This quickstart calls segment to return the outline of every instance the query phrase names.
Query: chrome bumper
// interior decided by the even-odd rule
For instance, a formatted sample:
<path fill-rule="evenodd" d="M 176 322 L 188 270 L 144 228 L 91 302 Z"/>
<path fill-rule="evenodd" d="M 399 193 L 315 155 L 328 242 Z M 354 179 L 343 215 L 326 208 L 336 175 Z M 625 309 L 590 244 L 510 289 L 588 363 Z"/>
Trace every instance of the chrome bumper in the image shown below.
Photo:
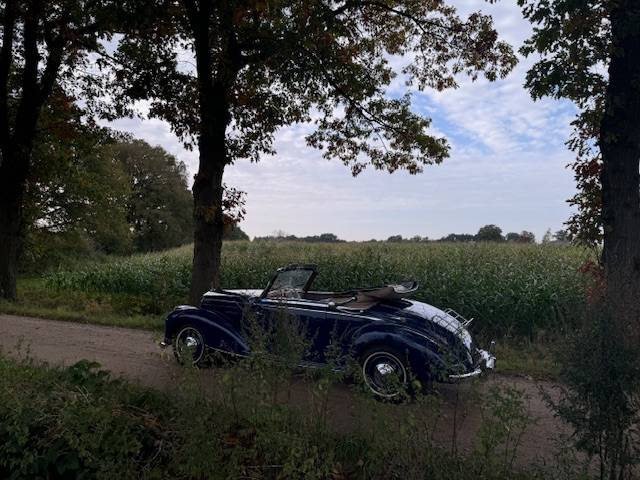
<path fill-rule="evenodd" d="M 479 352 L 481 358 L 478 366 L 472 371 L 467 373 L 461 374 L 454 374 L 447 376 L 451 380 L 463 380 L 480 376 L 484 371 L 489 370 L 495 369 L 496 357 L 487 351 L 478 349 L 478 354 Z"/>

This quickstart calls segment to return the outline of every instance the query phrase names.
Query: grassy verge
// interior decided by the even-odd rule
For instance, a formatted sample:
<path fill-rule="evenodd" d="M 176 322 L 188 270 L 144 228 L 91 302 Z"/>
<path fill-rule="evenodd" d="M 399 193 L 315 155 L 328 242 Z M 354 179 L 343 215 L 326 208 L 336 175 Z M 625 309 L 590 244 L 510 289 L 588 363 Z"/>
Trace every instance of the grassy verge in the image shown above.
<path fill-rule="evenodd" d="M 486 412 L 478 432 L 479 441 L 476 449 L 464 456 L 434 444 L 434 430 L 442 418 L 437 397 L 418 398 L 420 409 L 406 409 L 400 406 L 383 404 L 363 395 L 355 396 L 353 408 L 362 418 L 351 432 L 337 432 L 327 426 L 327 399 L 334 378 L 330 372 L 321 373 L 312 384 L 310 402 L 302 408 L 291 407 L 273 395 L 274 391 L 283 392 L 286 399 L 290 370 L 262 358 L 252 363 L 240 362 L 226 371 L 218 395 L 204 395 L 196 373 L 186 369 L 170 395 L 148 390 L 116 380 L 85 361 L 66 369 L 41 367 L 28 362 L 16 363 L 0 355 L 0 478 L 27 479 L 33 478 L 162 479 L 166 478 L 341 479 L 473 479 L 488 480 L 560 478 L 570 480 L 571 476 L 556 476 L 553 471 L 531 467 L 527 472 L 515 467 L 513 462 L 519 446 L 517 435 L 529 422 L 521 393 L 512 389 L 495 390 L 476 406 Z"/>
<path fill-rule="evenodd" d="M 163 329 L 165 312 L 146 313 L 150 299 L 142 295 L 112 294 L 78 291 L 60 291 L 46 288 L 44 280 L 40 278 L 21 278 L 18 282 L 18 300 L 14 302 L 0 300 L 0 313 L 37 317 L 42 318 L 121 327 L 148 329 Z"/>
<path fill-rule="evenodd" d="M 535 379 L 543 379 L 554 380 L 558 378 L 559 372 L 559 367 L 554 352 L 555 346 L 547 342 L 535 342 L 511 340 L 503 340 L 496 345 L 495 350 L 497 361 L 496 372 L 503 374 L 531 377 Z"/>

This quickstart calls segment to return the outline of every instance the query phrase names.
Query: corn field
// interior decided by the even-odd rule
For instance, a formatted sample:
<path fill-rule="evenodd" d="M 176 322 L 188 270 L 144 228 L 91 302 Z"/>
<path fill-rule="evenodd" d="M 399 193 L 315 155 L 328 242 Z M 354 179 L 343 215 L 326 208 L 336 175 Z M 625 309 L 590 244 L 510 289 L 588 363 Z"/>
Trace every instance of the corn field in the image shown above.
<path fill-rule="evenodd" d="M 437 243 L 362 243 L 316 244 L 292 242 L 250 242 L 239 241 L 224 243 L 221 284 L 225 288 L 263 288 L 276 268 L 291 263 L 316 263 L 320 269 L 314 288 L 321 290 L 347 290 L 355 287 L 374 286 L 406 280 L 417 280 L 421 285 L 414 298 L 443 308 L 449 307 L 474 320 L 473 327 L 476 332 L 489 335 L 535 336 L 571 327 L 584 305 L 589 279 L 578 269 L 589 257 L 588 253 L 576 247 L 556 245 Z M 172 250 L 116 259 L 107 263 L 91 264 L 77 270 L 52 273 L 46 277 L 48 288 L 148 296 L 169 301 L 185 301 L 189 287 L 191 264 L 191 246 L 187 246 Z"/>

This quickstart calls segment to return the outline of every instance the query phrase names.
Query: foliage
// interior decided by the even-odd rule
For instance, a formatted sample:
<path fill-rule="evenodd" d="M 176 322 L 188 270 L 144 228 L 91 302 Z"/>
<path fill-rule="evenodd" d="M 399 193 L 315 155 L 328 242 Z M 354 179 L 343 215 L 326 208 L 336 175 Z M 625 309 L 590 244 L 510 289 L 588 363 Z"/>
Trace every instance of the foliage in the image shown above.
<path fill-rule="evenodd" d="M 112 326 L 161 330 L 168 310 L 175 304 L 183 302 L 181 297 L 157 299 L 149 295 L 137 295 L 125 293 L 106 293 L 87 291 L 54 290 L 47 288 L 43 278 L 21 278 L 18 282 L 18 299 L 14 301 L 0 301 L 0 312 L 7 314 Z"/>
<path fill-rule="evenodd" d="M 566 243 L 571 241 L 571 236 L 569 232 L 567 230 L 561 229 L 562 230 L 557 230 L 553 235 L 553 237 L 554 241 L 562 243 Z"/>
<path fill-rule="evenodd" d="M 149 114 L 168 121 L 180 137 L 190 144 L 193 137 L 200 135 L 202 101 L 211 102 L 211 116 L 225 127 L 232 126 L 226 133 L 226 157 L 217 160 L 228 164 L 239 158 L 258 160 L 261 153 L 272 153 L 273 133 L 280 127 L 294 122 L 309 121 L 312 107 L 318 112 L 317 131 L 308 137 L 309 145 L 323 149 L 326 156 L 338 158 L 356 174 L 364 168 L 367 161 L 377 169 L 419 171 L 422 165 L 440 162 L 447 154 L 446 141 L 428 134 L 429 121 L 411 112 L 409 96 L 390 99 L 385 96 L 386 89 L 398 72 L 420 88 L 444 89 L 458 86 L 456 75 L 463 73 L 475 78 L 482 74 L 490 81 L 507 74 L 517 62 L 510 47 L 498 39 L 490 17 L 477 12 L 462 20 L 453 7 L 441 3 L 433 4 L 410 0 L 388 4 L 381 2 L 302 2 L 293 0 L 267 5 L 233 1 L 218 5 L 200 1 L 170 2 L 166 8 L 140 7 L 148 16 L 122 38 L 115 53 L 117 114 L 130 111 L 130 100 L 148 99 L 151 103 Z M 176 50 L 187 48 L 199 63 L 195 71 L 182 69 Z M 390 67 L 390 57 L 411 55 L 412 60 L 400 72 Z M 215 105 L 205 94 L 216 93 L 222 94 L 221 103 Z"/>
<path fill-rule="evenodd" d="M 500 242 L 504 240 L 504 238 L 502 235 L 502 229 L 496 225 L 490 224 L 491 225 L 486 225 L 480 228 L 475 236 L 475 240 L 482 242 L 488 241 L 495 242 Z"/>
<path fill-rule="evenodd" d="M 493 334 L 540 335 L 547 330 L 556 332 L 571 325 L 583 307 L 589 279 L 577 270 L 590 255 L 580 248 L 560 245 L 539 246 L 522 244 L 410 243 L 318 244 L 294 242 L 235 242 L 225 244 L 222 271 L 222 281 L 225 288 L 257 288 L 265 286 L 276 268 L 291 263 L 317 263 L 320 271 L 316 287 L 322 290 L 342 290 L 414 279 L 422 285 L 414 298 L 443 307 L 451 307 L 468 317 L 476 318 L 471 327 L 485 335 Z M 74 271 L 53 273 L 46 278 L 50 288 L 149 295 L 160 300 L 187 294 L 192 250 L 186 248 L 150 255 L 137 255 L 101 264 L 87 265 Z M 166 302 L 166 309 L 174 306 Z"/>
<path fill-rule="evenodd" d="M 124 138 L 121 134 L 85 121 L 85 112 L 74 104 L 73 99 L 58 91 L 51 97 L 40 116 L 32 157 L 33 167 L 29 176 L 25 201 L 25 222 L 27 226 L 27 241 L 23 259 L 23 270 L 36 263 L 55 264 L 49 256 L 57 257 L 61 254 L 50 248 L 49 241 L 60 247 L 75 243 L 78 257 L 89 256 L 93 250 L 108 253 L 129 253 L 131 242 L 126 214 L 126 205 L 131 191 L 122 164 L 115 162 L 105 154 L 105 146 Z"/>
<path fill-rule="evenodd" d="M 494 385 L 487 393 L 483 406 L 483 414 L 484 420 L 479 432 L 480 444 L 477 452 L 484 458 L 486 467 L 494 471 L 501 471 L 506 477 L 513 472 L 514 464 L 521 439 L 527 427 L 533 423 L 533 419 L 526 406 L 527 398 L 523 392 L 513 387 Z"/>
<path fill-rule="evenodd" d="M 527 231 L 523 231 L 520 233 L 510 232 L 505 235 L 504 240 L 511 242 L 531 243 L 535 243 L 535 235 L 531 232 Z"/>
<path fill-rule="evenodd" d="M 566 98 L 574 102 L 579 111 L 572 124 L 574 131 L 566 143 L 577 156 L 570 165 L 574 172 L 578 191 L 568 202 L 578 209 L 567 222 L 569 232 L 577 241 L 590 246 L 598 244 L 602 239 L 601 209 L 602 205 L 600 177 L 602 166 L 600 151 L 597 145 L 604 106 L 607 81 L 607 67 L 609 63 L 611 47 L 611 25 L 608 18 L 613 2 L 594 0 L 579 2 L 564 0 L 549 2 L 542 0 L 519 0 L 524 16 L 535 25 L 534 33 L 520 50 L 525 56 L 541 55 L 528 73 L 525 85 L 535 99 L 550 96 L 556 98 Z"/>
<path fill-rule="evenodd" d="M 438 240 L 438 241 L 443 242 L 471 242 L 475 240 L 475 236 L 472 234 L 458 234 L 452 233 Z"/>
<path fill-rule="evenodd" d="M 223 240 L 250 240 L 249 236 L 237 225 L 230 228 L 228 232 L 225 232 L 225 237 L 224 235 Z"/>
<path fill-rule="evenodd" d="M 340 377 L 328 369 L 319 371 L 307 378 L 308 392 L 301 392 L 292 379 L 292 367 L 267 354 L 260 354 L 247 361 L 227 364 L 212 380 L 217 388 L 202 390 L 198 374 L 188 369 L 180 373 L 169 395 L 147 390 L 111 378 L 94 363 L 82 361 L 66 369 L 38 367 L 28 362 L 16 363 L 0 355 L 0 476 L 17 480 L 36 478 L 68 479 L 83 478 L 205 478 L 222 479 L 249 476 L 264 479 L 300 478 L 319 479 L 467 479 L 493 480 L 550 478 L 544 475 L 519 471 L 503 461 L 502 451 L 513 452 L 519 445 L 502 434 L 492 439 L 493 452 L 485 450 L 466 458 L 445 450 L 433 440 L 440 420 L 441 400 L 435 395 L 416 397 L 415 408 L 408 409 L 378 402 L 362 394 L 352 393 L 354 428 L 336 430 L 329 424 L 331 412 L 326 402 Z M 506 430 L 494 420 L 503 420 L 516 434 L 523 414 L 517 403 L 517 392 L 494 391 L 486 404 L 489 417 L 485 432 Z M 309 400 L 297 407 L 288 401 L 295 389 Z M 486 405 L 481 397 L 478 407 Z"/>
<path fill-rule="evenodd" d="M 640 350 L 635 342 L 619 331 L 619 326 L 606 306 L 594 305 L 589 311 L 584 323 L 560 353 L 561 367 L 560 377 L 564 385 L 560 400 L 550 402 L 561 418 L 568 422 L 574 432 L 570 440 L 577 449 L 596 461 L 599 468 L 599 477 L 603 480 L 630 479 L 640 459 Z"/>
<path fill-rule="evenodd" d="M 187 183 L 186 166 L 159 146 L 153 147 L 141 140 L 127 140 L 107 146 L 102 154 L 109 158 L 109 163 L 124 170 L 128 189 L 130 193 L 125 203 L 127 221 L 131 230 L 132 240 L 136 251 L 144 252 L 175 247 L 191 241 L 192 235 L 192 198 Z"/>
<path fill-rule="evenodd" d="M 29 180 L 26 203 L 28 228 L 21 266 L 21 271 L 38 272 L 71 264 L 76 261 L 100 258 L 102 254 L 121 254 L 165 249 L 185 244 L 193 238 L 192 197 L 187 185 L 185 165 L 160 147 L 153 147 L 141 140 L 131 139 L 120 133 L 97 127 L 83 120 L 84 112 L 72 104 L 70 99 L 55 96 L 43 113 L 33 157 L 35 168 Z M 233 188 L 225 188 L 224 206 L 229 225 L 226 235 L 241 239 L 249 239 L 234 225 L 244 217 L 244 193 Z"/>
<path fill-rule="evenodd" d="M 30 365 L 16 365 L 2 356 L 0 362 L 0 477 L 14 479 L 43 478 L 67 479 L 80 478 L 109 479 L 115 474 L 120 478 L 159 477 L 161 463 L 166 461 L 167 452 L 162 449 L 169 439 L 169 431 L 160 422 L 157 412 L 166 412 L 160 397 L 144 390 L 129 388 L 125 385 L 109 379 L 106 372 L 96 370 L 97 365 L 84 360 L 65 370 L 47 370 Z"/>
<path fill-rule="evenodd" d="M 520 236 L 518 233 L 514 232 L 510 232 L 505 235 L 505 240 L 509 242 L 516 241 L 518 241 L 520 237 Z"/>
<path fill-rule="evenodd" d="M 46 1 L 36 0 L 2 0 L 0 4 L 0 30 L 2 38 L 0 49 L 0 242 L 3 246 L 0 262 L 0 296 L 15 300 L 18 262 L 24 238 L 24 202 L 28 179 L 33 169 L 32 151 L 42 110 L 55 91 L 71 97 L 83 91 L 90 91 L 97 96 L 101 93 L 93 81 L 94 69 L 90 68 L 91 55 L 104 50 L 102 40 L 109 40 L 117 1 L 59 0 Z"/>
<path fill-rule="evenodd" d="M 313 235 L 302 237 L 298 237 L 294 235 L 290 235 L 283 232 L 275 232 L 274 234 L 263 237 L 255 237 L 253 241 L 298 241 L 314 243 L 335 243 L 344 242 L 344 240 L 339 239 L 338 236 L 332 233 L 323 233 L 319 235 Z"/>

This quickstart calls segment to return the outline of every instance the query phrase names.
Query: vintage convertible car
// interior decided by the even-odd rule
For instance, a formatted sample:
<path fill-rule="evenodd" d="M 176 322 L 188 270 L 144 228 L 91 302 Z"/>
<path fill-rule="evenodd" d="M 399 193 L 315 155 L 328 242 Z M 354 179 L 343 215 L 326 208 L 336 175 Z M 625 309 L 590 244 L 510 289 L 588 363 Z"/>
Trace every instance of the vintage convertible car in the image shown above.
<path fill-rule="evenodd" d="M 247 331 L 247 317 L 265 325 L 277 320 L 283 311 L 299 320 L 310 345 L 301 366 L 310 367 L 322 365 L 329 361 L 325 353 L 330 345 L 359 362 L 365 382 L 374 394 L 388 398 L 398 396 L 414 375 L 423 385 L 433 381 L 455 381 L 480 375 L 485 369 L 494 369 L 495 357 L 487 351 L 477 348 L 466 327 L 471 323 L 452 310 L 444 311 L 427 304 L 406 299 L 417 287 L 416 282 L 341 292 L 322 292 L 309 290 L 317 273 L 315 265 L 291 265 L 278 270 L 264 290 L 217 290 L 206 293 L 202 298 L 200 307 L 178 306 L 166 319 L 163 346 L 173 345 L 175 356 L 182 363 L 201 364 L 212 350 L 244 358 L 252 354 Z"/>

